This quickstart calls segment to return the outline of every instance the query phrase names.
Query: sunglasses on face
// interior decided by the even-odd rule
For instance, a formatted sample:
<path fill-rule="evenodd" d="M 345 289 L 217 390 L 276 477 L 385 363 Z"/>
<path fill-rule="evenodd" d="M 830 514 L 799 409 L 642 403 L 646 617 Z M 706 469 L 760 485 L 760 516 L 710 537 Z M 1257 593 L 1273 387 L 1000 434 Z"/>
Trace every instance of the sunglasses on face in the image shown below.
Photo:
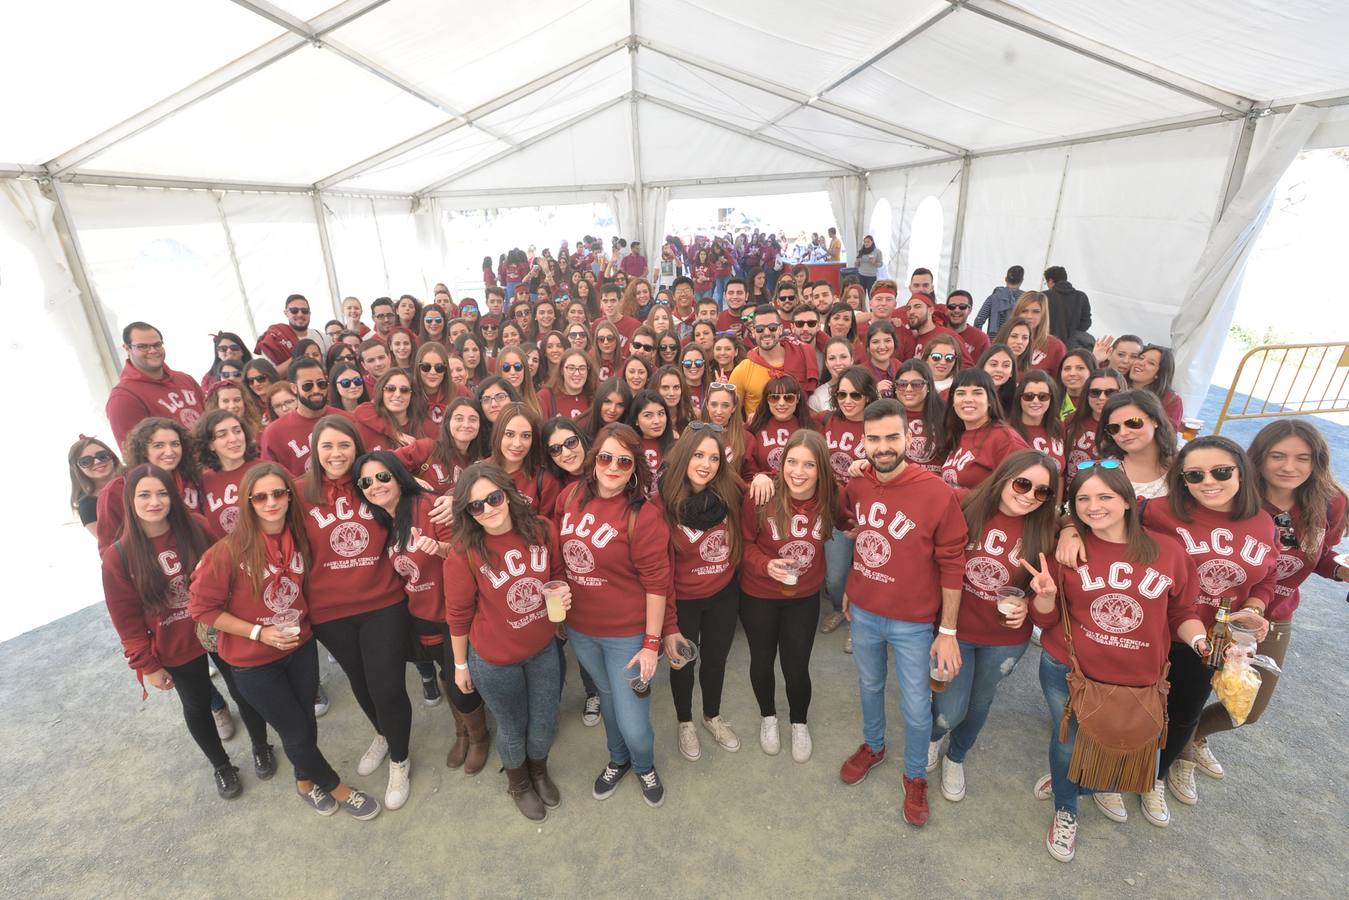
<path fill-rule="evenodd" d="M 288 307 L 287 312 L 292 315 L 297 315 L 310 313 L 308 307 Z"/>
<path fill-rule="evenodd" d="M 374 314 L 373 318 L 382 321 L 387 320 L 395 318 L 395 314 L 392 312 L 388 312 L 386 313 L 378 313 Z"/>
<path fill-rule="evenodd" d="M 87 469 L 92 467 L 96 464 L 103 464 L 113 461 L 115 457 L 110 451 L 104 450 L 99 450 L 92 454 L 79 457 L 76 462 L 78 467 L 82 469 Z"/>
<path fill-rule="evenodd" d="M 763 325 L 755 325 L 753 330 L 757 334 L 761 334 L 765 332 L 774 333 L 778 331 L 780 326 L 777 324 L 767 324 Z"/>
<path fill-rule="evenodd" d="M 642 352 L 654 350 L 654 345 L 650 344 L 640 343 L 633 341 L 631 344 L 631 348 L 635 351 L 640 351 Z"/>
<path fill-rule="evenodd" d="M 267 375 L 255 375 L 249 376 L 246 379 L 249 384 L 261 384 L 268 383 L 270 380 Z"/>
<path fill-rule="evenodd" d="M 239 345 L 230 343 L 221 343 L 217 345 L 217 350 L 221 352 L 242 352 L 243 348 Z"/>
<path fill-rule="evenodd" d="M 425 325 L 439 325 L 444 323 L 444 319 L 440 317 L 427 317 L 423 320 Z"/>
<path fill-rule="evenodd" d="M 929 361 L 952 363 L 956 358 L 955 354 L 951 353 L 931 353 L 928 357 Z"/>
<path fill-rule="evenodd" d="M 797 398 L 795 394 L 783 393 L 777 394 L 770 394 L 767 398 L 770 403 L 785 403 L 789 401 L 795 401 Z"/>
<path fill-rule="evenodd" d="M 865 399 L 865 395 L 859 391 L 839 390 L 836 395 L 837 399 L 852 401 L 860 401 Z"/>
<path fill-rule="evenodd" d="M 249 495 L 250 502 L 255 506 L 264 504 L 269 500 L 278 501 L 288 496 L 291 491 L 287 488 L 269 490 L 255 492 Z"/>
<path fill-rule="evenodd" d="M 817 328 L 819 323 L 818 320 L 802 320 L 793 322 L 794 326 L 798 328 L 812 329 Z"/>
<path fill-rule="evenodd" d="M 952 304 L 948 303 L 946 308 L 950 311 L 963 311 L 968 310 L 972 307 L 968 304 Z"/>
<path fill-rule="evenodd" d="M 603 344 L 610 344 L 614 343 L 616 339 L 613 335 L 605 334 L 606 335 L 601 335 L 596 338 L 597 342 Z"/>
<path fill-rule="evenodd" d="M 659 349 L 663 352 L 677 352 L 679 348 L 678 344 L 672 343 L 667 344 L 662 344 Z"/>
<path fill-rule="evenodd" d="M 515 372 L 523 371 L 525 365 L 519 362 L 513 363 L 508 362 L 499 364 L 499 368 L 503 373 L 506 372 L 517 371 Z"/>
<path fill-rule="evenodd" d="M 239 379 L 242 373 L 238 370 L 226 369 L 222 369 L 220 375 L 223 380 L 232 380 Z"/>
<path fill-rule="evenodd" d="M 298 386 L 301 392 L 308 393 L 316 389 L 321 390 L 326 390 L 329 385 L 329 381 L 325 378 L 315 380 L 302 382 Z"/>
<path fill-rule="evenodd" d="M 584 340 L 587 336 L 585 332 L 579 331 L 567 333 L 567 338 L 573 341 Z"/>
<path fill-rule="evenodd" d="M 396 394 L 397 395 L 410 395 L 412 392 L 412 388 L 405 385 L 394 385 L 390 384 L 383 387 L 383 393 L 386 395 Z"/>
<path fill-rule="evenodd" d="M 1238 468 L 1234 465 L 1222 465 L 1213 467 L 1206 472 L 1200 469 L 1190 469 L 1182 472 L 1182 477 L 1185 482 L 1192 485 L 1197 485 L 1203 482 L 1207 474 L 1211 474 L 1215 481 L 1224 482 L 1229 481 Z"/>
<path fill-rule="evenodd" d="M 1078 471 L 1086 471 L 1097 467 L 1109 470 L 1121 468 L 1121 461 L 1113 459 L 1096 461 L 1086 460 L 1078 463 L 1076 467 Z"/>
<path fill-rule="evenodd" d="M 705 361 L 701 359 L 688 359 L 682 361 L 682 366 L 687 369 L 703 368 Z"/>
<path fill-rule="evenodd" d="M 393 479 L 392 473 L 386 471 L 382 471 L 376 473 L 373 477 L 365 476 L 356 480 L 357 487 L 363 490 L 368 489 L 376 481 L 383 484 L 390 483 Z"/>
<path fill-rule="evenodd" d="M 466 511 L 473 516 L 479 516 L 484 512 L 487 507 L 496 507 L 505 502 L 505 494 L 503 490 L 498 489 L 493 491 L 480 500 L 469 501 L 466 505 Z"/>
<path fill-rule="evenodd" d="M 1118 435 L 1122 429 L 1126 427 L 1131 430 L 1141 430 L 1144 426 L 1144 420 L 1140 417 L 1130 417 L 1118 423 L 1110 423 L 1106 425 L 1106 431 L 1112 435 Z"/>
<path fill-rule="evenodd" d="M 553 443 L 546 446 L 550 456 L 557 456 L 565 450 L 575 450 L 580 444 L 580 436 L 573 434 L 559 443 Z"/>
<path fill-rule="evenodd" d="M 1011 482 L 1012 490 L 1018 494 L 1032 493 L 1033 498 L 1041 502 L 1047 501 L 1052 497 L 1052 493 L 1048 485 L 1034 485 L 1028 477 L 1016 477 Z"/>
<path fill-rule="evenodd" d="M 419 366 L 420 371 L 424 373 L 436 372 L 442 374 L 447 371 L 447 365 L 442 363 L 433 364 L 429 363 L 421 363 Z"/>
<path fill-rule="evenodd" d="M 1280 513 L 1273 518 L 1279 533 L 1279 539 L 1282 546 L 1286 548 L 1298 547 L 1298 540 L 1291 514 L 1285 511 Z"/>
<path fill-rule="evenodd" d="M 349 378 L 338 378 L 337 383 L 340 388 L 348 389 L 354 386 L 359 387 L 364 385 L 364 379 L 360 376 L 356 376 Z"/>
<path fill-rule="evenodd" d="M 624 455 L 616 456 L 607 452 L 599 452 L 596 457 L 598 463 L 606 467 L 615 464 L 620 471 L 629 471 L 633 466 L 635 461 L 633 457 Z"/>
<path fill-rule="evenodd" d="M 1090 388 L 1088 391 L 1090 398 L 1107 398 L 1118 392 L 1118 388 Z"/>
<path fill-rule="evenodd" d="M 1036 402 L 1048 402 L 1051 398 L 1051 394 L 1046 392 L 1031 392 L 1027 391 L 1020 396 L 1023 401 Z"/>
<path fill-rule="evenodd" d="M 497 325 L 489 323 L 485 323 L 481 325 L 481 330 L 485 332 L 494 332 L 498 329 Z"/>

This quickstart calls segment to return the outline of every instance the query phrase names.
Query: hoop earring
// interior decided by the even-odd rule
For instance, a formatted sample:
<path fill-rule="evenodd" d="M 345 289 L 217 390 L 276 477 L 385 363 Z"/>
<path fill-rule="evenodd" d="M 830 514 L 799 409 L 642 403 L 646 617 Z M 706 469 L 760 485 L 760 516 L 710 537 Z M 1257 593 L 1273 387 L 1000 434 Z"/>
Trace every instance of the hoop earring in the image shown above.
<path fill-rule="evenodd" d="M 634 471 L 630 478 L 628 484 L 628 488 L 637 487 L 639 482 L 636 476 L 635 466 Z"/>

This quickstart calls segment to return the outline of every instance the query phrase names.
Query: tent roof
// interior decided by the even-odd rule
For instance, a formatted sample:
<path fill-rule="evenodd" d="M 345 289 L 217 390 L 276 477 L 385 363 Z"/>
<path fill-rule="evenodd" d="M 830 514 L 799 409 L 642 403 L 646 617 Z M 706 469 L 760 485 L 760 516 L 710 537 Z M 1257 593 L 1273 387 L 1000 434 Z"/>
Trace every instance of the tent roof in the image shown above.
<path fill-rule="evenodd" d="M 37 84 L 5 95 L 0 170 L 54 175 L 70 180 L 148 180 L 410 194 L 718 178 L 857 173 L 1127 132 L 1233 119 L 1303 100 L 1343 103 L 1349 93 L 1349 20 L 1340 1 L 1117 0 L 1110 4 L 1055 0 L 854 0 L 837 12 L 790 0 L 732 5 L 701 0 L 500 0 L 465 15 L 436 0 L 265 0 L 143 0 L 135 4 L 53 0 L 44 18 L 63 27 L 9 28 L 0 33 L 0 68 L 9 84 Z"/>

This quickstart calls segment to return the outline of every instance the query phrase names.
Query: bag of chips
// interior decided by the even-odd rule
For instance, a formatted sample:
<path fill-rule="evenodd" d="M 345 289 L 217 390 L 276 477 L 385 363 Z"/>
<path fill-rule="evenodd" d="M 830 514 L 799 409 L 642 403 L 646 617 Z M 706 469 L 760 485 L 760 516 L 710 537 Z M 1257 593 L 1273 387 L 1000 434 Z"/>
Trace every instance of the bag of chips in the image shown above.
<path fill-rule="evenodd" d="M 1239 727 L 1244 724 L 1250 714 L 1262 683 L 1262 679 L 1257 666 L 1281 675 L 1281 669 L 1270 657 L 1253 654 L 1253 646 L 1233 642 L 1225 648 L 1223 665 L 1213 676 L 1212 685 L 1220 701 L 1226 709 L 1234 726 Z"/>

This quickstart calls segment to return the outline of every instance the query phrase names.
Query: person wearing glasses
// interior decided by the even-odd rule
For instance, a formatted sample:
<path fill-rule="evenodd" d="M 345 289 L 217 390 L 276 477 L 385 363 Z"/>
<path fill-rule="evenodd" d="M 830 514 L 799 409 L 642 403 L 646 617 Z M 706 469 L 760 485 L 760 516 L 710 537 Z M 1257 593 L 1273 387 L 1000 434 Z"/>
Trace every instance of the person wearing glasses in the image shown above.
<path fill-rule="evenodd" d="M 1067 468 L 1070 473 L 1081 463 L 1099 458 L 1097 440 L 1101 418 L 1105 403 L 1115 394 L 1125 390 L 1127 386 L 1123 376 L 1113 369 L 1094 370 L 1087 380 L 1082 392 L 1083 401 L 1066 423 Z"/>
<path fill-rule="evenodd" d="M 308 300 L 302 294 L 292 294 L 287 297 L 283 308 L 287 321 L 269 326 L 256 343 L 254 352 L 268 359 L 275 365 L 281 365 L 290 361 L 300 339 L 311 339 L 317 343 L 321 351 L 326 349 L 328 344 L 324 333 L 310 327 L 310 308 Z"/>
<path fill-rule="evenodd" d="M 582 349 L 574 348 L 564 351 L 547 387 L 538 390 L 538 404 L 549 417 L 560 415 L 572 419 L 577 419 L 590 408 L 595 393 L 597 380 L 591 360 Z M 576 328 L 584 334 L 584 330 Z"/>
<path fill-rule="evenodd" d="M 412 373 L 427 412 L 425 436 L 434 438 L 443 419 L 445 410 L 450 400 L 459 393 L 458 387 L 454 385 L 449 377 L 449 353 L 445 346 L 435 341 L 427 341 L 419 347 L 413 362 Z"/>
<path fill-rule="evenodd" d="M 1177 436 L 1156 395 L 1144 390 L 1132 389 L 1115 393 L 1103 404 L 1097 436 L 1097 448 L 1100 458 L 1120 459 L 1137 496 L 1141 499 L 1154 499 L 1166 496 L 1169 490 L 1168 475 L 1177 454 Z"/>
<path fill-rule="evenodd" d="M 1061 597 L 1053 563 L 1043 559 L 1021 561 L 1032 577 L 1028 589 L 1032 621 L 1042 629 L 1039 679 L 1050 717 L 1049 772 L 1035 783 L 1035 798 L 1054 801 L 1054 811 L 1045 840 L 1047 850 L 1056 861 L 1069 862 L 1075 857 L 1079 796 L 1089 794 L 1106 817 L 1122 822 L 1123 803 L 1118 794 L 1094 792 L 1070 780 L 1069 769 L 1077 734 L 1076 714 L 1066 724 L 1066 741 L 1059 738 L 1069 694 L 1068 679 L 1074 660 L 1086 677 L 1107 684 L 1135 687 L 1152 687 L 1176 672 L 1176 647 L 1193 658 L 1184 662 L 1185 667 L 1201 667 L 1210 653 L 1206 630 L 1195 604 L 1200 584 L 1193 565 L 1172 534 L 1145 529 L 1128 479 L 1117 460 L 1085 461 L 1069 469 L 1073 477 L 1068 492 L 1071 529 L 1080 535 L 1085 559 L 1079 563 L 1057 559 L 1063 570 Z M 1144 798 L 1144 815 L 1152 820 L 1148 806 L 1158 798 L 1165 809 L 1160 780 Z M 1065 620 L 1072 632 L 1065 635 Z"/>
<path fill-rule="evenodd" d="M 989 335 L 969 322 L 973 301 L 970 293 L 962 289 L 957 289 L 949 293 L 943 310 L 945 314 L 946 327 L 959 341 L 962 359 L 977 360 L 991 343 Z"/>
<path fill-rule="evenodd" d="M 626 339 L 615 325 L 607 320 L 600 320 L 593 326 L 592 341 L 592 361 L 596 368 L 598 379 L 603 380 L 621 374 L 623 358 L 621 351 L 621 345 Z"/>
<path fill-rule="evenodd" d="M 943 398 L 947 396 L 954 377 L 963 367 L 960 342 L 954 335 L 939 334 L 929 339 L 921 357 L 927 364 L 931 372 L 937 393 Z"/>
<path fill-rule="evenodd" d="M 799 304 L 789 312 L 790 332 L 784 339 L 794 342 L 808 352 L 814 353 L 817 373 L 822 367 L 823 359 L 823 348 L 828 339 L 820 328 L 820 311 L 808 304 Z"/>
<path fill-rule="evenodd" d="M 763 389 L 764 401 L 752 415 L 746 427 L 749 438 L 747 475 L 756 477 L 761 474 L 770 480 L 780 468 L 787 441 L 793 432 L 801 428 L 817 430 L 815 420 L 810 411 L 800 384 L 790 374 L 783 374 L 768 380 Z"/>
<path fill-rule="evenodd" d="M 423 344 L 429 342 L 446 343 L 448 320 L 444 307 L 434 303 L 429 304 L 420 311 L 417 327 L 412 328 Z"/>
<path fill-rule="evenodd" d="M 435 426 L 430 424 L 423 398 L 414 385 L 413 377 L 402 369 L 391 369 L 377 380 L 372 389 L 372 401 L 358 407 L 352 417 L 361 435 L 363 445 L 369 450 L 387 449 L 391 450 L 410 445 L 416 440 L 426 436 L 429 424 L 433 435 Z"/>
<path fill-rule="evenodd" d="M 708 351 L 696 343 L 691 343 L 683 348 L 680 354 L 678 365 L 683 378 L 686 398 L 688 402 L 691 416 L 696 416 L 700 413 L 707 382 L 708 364 Z M 703 326 L 708 323 L 698 323 Z"/>
<path fill-rule="evenodd" d="M 787 344 L 781 341 L 781 323 L 778 310 L 770 305 L 762 305 L 754 309 L 752 328 L 755 345 L 731 374 L 730 382 L 736 386 L 745 414 L 752 417 L 764 400 L 766 385 L 781 372 L 792 376 L 802 391 L 813 392 L 818 385 L 818 369 L 815 363 L 815 347 L 805 348 L 795 343 Z"/>
<path fill-rule="evenodd" d="M 1061 465 L 1047 454 L 1029 449 L 1017 451 L 1000 461 L 989 478 L 966 496 L 961 505 L 969 534 L 957 627 L 961 666 L 955 677 L 933 696 L 933 721 L 927 761 L 928 774 L 941 765 L 941 793 L 950 802 L 960 802 L 966 793 L 963 763 L 985 724 L 1000 683 L 1010 675 L 1030 644 L 1031 628 L 1024 591 L 1030 579 L 1019 563 L 1024 559 L 1037 561 L 1053 552 L 1057 533 L 1057 503 Z M 1019 590 L 1015 605 L 998 593 L 1006 587 Z M 941 745 L 949 733 L 944 754 Z"/>
<path fill-rule="evenodd" d="M 979 486 L 1010 453 L 1027 448 L 1027 442 L 1008 423 L 989 375 L 981 369 L 974 368 L 961 371 L 952 382 L 950 401 L 944 420 L 945 442 L 937 451 L 937 456 L 944 458 L 941 477 L 962 496 Z"/>
<path fill-rule="evenodd" d="M 529 370 L 528 352 L 519 347 L 506 347 L 497 356 L 497 373 L 514 391 L 519 400 L 541 419 L 544 409 L 539 395 L 536 391 Z"/>
<path fill-rule="evenodd" d="M 222 331 L 212 336 L 214 349 L 214 360 L 211 368 L 201 379 L 200 386 L 203 393 L 207 392 L 214 384 L 223 379 L 221 368 L 227 366 L 234 371 L 242 373 L 244 365 L 253 358 L 240 337 L 234 333 Z M 242 376 L 234 379 L 242 384 Z"/>
<path fill-rule="evenodd" d="M 338 361 L 329 370 L 329 405 L 353 415 L 358 406 L 369 401 L 366 378 L 360 369 L 353 363 Z"/>
<path fill-rule="evenodd" d="M 110 446 L 98 439 L 82 435 L 71 446 L 68 453 L 69 472 L 71 484 L 70 506 L 78 515 L 83 526 L 93 535 L 97 536 L 97 510 L 99 493 L 112 480 L 121 474 L 122 466 L 115 452 Z"/>
<path fill-rule="evenodd" d="M 583 321 L 578 323 L 568 323 L 564 335 L 568 349 L 576 349 L 589 354 L 591 347 L 591 336 L 585 322 Z"/>
<path fill-rule="evenodd" d="M 217 629 L 220 655 L 232 668 L 241 693 L 276 732 L 293 767 L 297 795 L 317 813 L 328 817 L 341 808 L 358 820 L 370 820 L 380 813 L 379 801 L 344 784 L 318 748 L 314 701 L 319 682 L 318 653 L 313 639 L 312 603 L 308 594 L 317 588 L 304 577 L 314 566 L 300 501 L 285 470 L 273 463 L 252 468 L 240 486 L 248 502 L 242 507 L 239 527 L 207 551 L 192 574 L 187 609 L 193 620 Z"/>
<path fill-rule="evenodd" d="M 172 418 L 190 430 L 204 412 L 201 387 L 190 376 L 170 369 L 165 363 L 165 352 L 162 334 L 153 326 L 140 321 L 131 323 L 122 330 L 123 346 L 127 359 L 117 383 L 109 393 L 104 409 L 116 441 L 121 447 L 132 429 L 144 419 L 155 416 Z"/>
<path fill-rule="evenodd" d="M 1059 414 L 1061 402 L 1058 385 L 1046 372 L 1035 369 L 1027 373 L 1017 387 L 1017 404 L 1008 414 L 1009 423 L 1031 448 L 1047 455 L 1053 460 L 1061 477 L 1066 468 L 1065 429 Z"/>
<path fill-rule="evenodd" d="M 263 432 L 261 441 L 263 459 L 279 463 L 297 478 L 304 473 L 309 463 L 309 441 L 314 423 L 325 416 L 338 415 L 351 418 L 344 410 L 328 405 L 328 392 L 330 383 L 321 364 L 306 357 L 291 362 L 287 372 L 287 381 L 298 402 L 294 409 L 271 422 Z"/>
<path fill-rule="evenodd" d="M 398 325 L 398 317 L 393 299 L 387 297 L 378 297 L 370 305 L 371 315 L 375 328 L 374 338 L 386 341 L 393 328 Z"/>

